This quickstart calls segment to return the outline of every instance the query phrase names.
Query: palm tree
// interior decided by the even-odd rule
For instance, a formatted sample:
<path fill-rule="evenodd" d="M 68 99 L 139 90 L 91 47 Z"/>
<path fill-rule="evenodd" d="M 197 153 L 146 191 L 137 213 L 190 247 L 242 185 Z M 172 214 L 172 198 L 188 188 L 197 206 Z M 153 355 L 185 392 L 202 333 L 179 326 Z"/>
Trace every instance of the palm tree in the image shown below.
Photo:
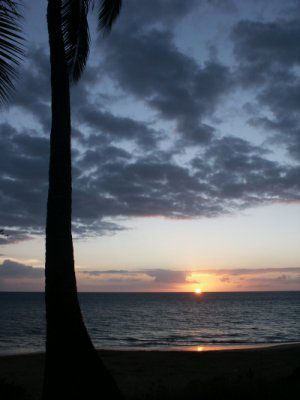
<path fill-rule="evenodd" d="M 90 0 L 48 0 L 47 18 L 50 50 L 52 110 L 52 124 L 50 138 L 50 152 L 49 185 L 47 209 L 46 236 L 46 316 L 47 324 L 46 357 L 43 393 L 43 399 L 73 399 L 112 398 L 121 399 L 122 397 L 113 379 L 104 366 L 92 344 L 83 321 L 77 296 L 71 226 L 72 197 L 71 156 L 71 124 L 69 83 L 78 81 L 85 67 L 89 49 L 89 34 L 87 14 L 94 1 Z M 109 31 L 120 10 L 122 0 L 101 0 L 99 4 L 99 28 L 105 31 Z"/>
<path fill-rule="evenodd" d="M 18 11 L 17 7 L 17 3 L 11 0 L 0 0 L 0 106 L 2 106 L 8 102 L 10 95 L 14 88 L 14 82 L 17 76 L 16 69 L 23 55 L 23 49 L 22 45 L 23 39 L 21 35 L 20 22 L 21 16 Z"/>
<path fill-rule="evenodd" d="M 47 15 L 50 50 L 52 106 L 52 125 L 50 139 L 50 159 L 46 233 L 46 307 L 47 329 L 45 374 L 43 392 L 43 399 L 86 399 L 106 397 L 121 399 L 122 397 L 113 379 L 106 369 L 96 353 L 83 322 L 77 296 L 71 227 L 72 193 L 71 162 L 71 126 L 69 81 L 78 82 L 86 64 L 89 47 L 89 34 L 87 14 L 93 2 L 92 0 L 48 0 L 48 11 Z M 16 76 L 16 68 L 23 55 L 20 21 L 21 16 L 18 11 L 18 2 L 11 0 L 0 0 L 0 105 L 6 104 L 13 89 Z M 99 12 L 99 28 L 109 32 L 120 10 L 122 0 L 101 0 Z"/>

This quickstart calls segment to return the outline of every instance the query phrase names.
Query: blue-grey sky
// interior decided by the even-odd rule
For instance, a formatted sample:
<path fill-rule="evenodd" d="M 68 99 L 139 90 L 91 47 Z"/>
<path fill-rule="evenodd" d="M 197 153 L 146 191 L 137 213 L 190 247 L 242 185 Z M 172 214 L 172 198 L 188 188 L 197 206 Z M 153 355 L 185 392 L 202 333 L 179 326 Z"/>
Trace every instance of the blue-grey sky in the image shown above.
<path fill-rule="evenodd" d="M 235 0 L 124 0 L 121 14 L 110 35 L 104 38 L 96 33 L 94 16 L 90 17 L 92 44 L 88 66 L 80 83 L 72 89 L 74 203 L 73 212 L 76 259 L 83 290 L 187 290 L 198 284 L 209 290 L 299 289 L 300 179 L 300 51 L 300 9 L 298 1 Z M 24 6 L 27 58 L 19 68 L 20 76 L 10 106 L 0 114 L 0 224 L 8 236 L 1 236 L 0 290 L 41 288 L 39 267 L 43 266 L 44 236 L 50 120 L 49 65 L 46 20 L 46 3 L 29 0 Z M 263 271 L 253 280 L 254 275 L 247 272 L 239 282 L 234 271 L 241 268 L 245 271 Z M 26 275 L 32 265 L 36 274 Z M 150 271 L 165 271 L 159 277 Z M 217 271 L 224 268 L 224 276 Z M 266 277 L 265 268 L 271 268 Z M 21 275 L 14 275 L 13 268 Z"/>

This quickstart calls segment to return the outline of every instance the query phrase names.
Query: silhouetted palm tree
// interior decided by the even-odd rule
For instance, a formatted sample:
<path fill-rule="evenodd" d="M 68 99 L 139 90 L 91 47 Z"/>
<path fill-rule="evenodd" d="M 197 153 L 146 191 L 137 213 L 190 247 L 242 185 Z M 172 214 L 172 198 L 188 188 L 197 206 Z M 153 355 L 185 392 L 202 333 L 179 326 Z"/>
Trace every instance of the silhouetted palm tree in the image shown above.
<path fill-rule="evenodd" d="M 89 32 L 87 18 L 88 11 L 94 0 L 48 0 L 48 11 L 47 15 L 50 50 L 52 101 L 52 124 L 50 140 L 50 159 L 46 235 L 46 303 L 47 331 L 45 377 L 43 391 L 43 399 L 69 399 L 112 398 L 122 398 L 117 386 L 97 355 L 83 322 L 77 296 L 71 227 L 72 193 L 71 162 L 71 128 L 69 80 L 78 81 L 85 67 L 89 49 Z M 11 0 L 0 0 L 0 105 L 7 103 L 11 92 L 14 88 L 14 81 L 16 77 L 16 68 L 23 54 L 21 33 L 19 22 L 21 17 L 17 8 L 18 2 Z M 119 13 L 122 0 L 101 0 L 99 4 L 99 28 L 108 31 Z"/>
<path fill-rule="evenodd" d="M 71 226 L 72 195 L 71 158 L 71 126 L 69 81 L 78 81 L 85 67 L 89 49 L 89 34 L 87 14 L 94 1 L 90 0 L 48 0 L 47 16 L 50 51 L 52 107 L 52 123 L 50 141 L 50 159 L 46 233 L 46 307 L 47 329 L 45 374 L 43 392 L 43 400 L 65 399 L 79 399 L 122 398 L 117 386 L 99 358 L 92 344 L 83 321 L 78 301 L 75 275 Z M 122 0 L 103 0 L 99 2 L 99 28 L 108 31 L 119 13 Z"/>
<path fill-rule="evenodd" d="M 20 24 L 21 16 L 18 11 L 16 2 L 11 0 L 0 0 L 0 105 L 7 103 L 11 92 L 14 88 L 14 81 L 17 75 L 16 71 L 16 67 L 23 55 L 23 50 L 22 45 L 23 39 L 21 35 Z"/>

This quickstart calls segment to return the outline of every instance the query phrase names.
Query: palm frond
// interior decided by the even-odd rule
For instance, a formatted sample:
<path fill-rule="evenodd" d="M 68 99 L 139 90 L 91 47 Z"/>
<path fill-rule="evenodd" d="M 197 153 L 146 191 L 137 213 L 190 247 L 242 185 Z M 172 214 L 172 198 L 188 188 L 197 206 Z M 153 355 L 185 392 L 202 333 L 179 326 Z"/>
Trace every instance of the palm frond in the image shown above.
<path fill-rule="evenodd" d="M 119 14 L 121 9 L 122 4 L 122 0 L 102 0 L 100 6 L 98 17 L 99 30 L 104 30 L 102 31 L 107 32 L 111 30 L 112 26 Z"/>
<path fill-rule="evenodd" d="M 62 30 L 65 47 L 65 53 L 69 71 L 70 79 L 75 82 L 79 80 L 87 61 L 89 50 L 90 38 L 87 17 L 90 1 L 88 0 L 62 0 Z"/>
<path fill-rule="evenodd" d="M 68 66 L 69 74 L 71 81 L 77 82 L 80 78 L 86 64 L 89 52 L 90 41 L 90 37 L 87 16 L 89 8 L 93 7 L 95 0 L 62 0 L 62 30 L 65 49 L 66 58 Z M 100 3 L 99 16 L 98 14 L 99 29 L 106 32 L 110 30 L 120 11 L 122 2 L 121 0 L 102 0 Z"/>
<path fill-rule="evenodd" d="M 20 24 L 21 16 L 18 11 L 18 3 L 11 0 L 0 0 L 0 106 L 7 103 L 10 95 L 14 88 L 14 82 L 17 76 L 16 68 L 24 55 L 23 44 L 23 38 L 21 34 L 21 29 Z"/>

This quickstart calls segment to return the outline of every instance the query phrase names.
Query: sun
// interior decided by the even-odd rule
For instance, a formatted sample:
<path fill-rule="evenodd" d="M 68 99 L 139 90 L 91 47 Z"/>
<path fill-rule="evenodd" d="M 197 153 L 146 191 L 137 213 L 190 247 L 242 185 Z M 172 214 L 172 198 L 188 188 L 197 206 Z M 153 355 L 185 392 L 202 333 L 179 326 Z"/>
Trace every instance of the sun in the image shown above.
<path fill-rule="evenodd" d="M 194 294 L 201 294 L 202 292 L 203 291 L 199 288 L 196 288 L 194 292 L 196 293 Z"/>

